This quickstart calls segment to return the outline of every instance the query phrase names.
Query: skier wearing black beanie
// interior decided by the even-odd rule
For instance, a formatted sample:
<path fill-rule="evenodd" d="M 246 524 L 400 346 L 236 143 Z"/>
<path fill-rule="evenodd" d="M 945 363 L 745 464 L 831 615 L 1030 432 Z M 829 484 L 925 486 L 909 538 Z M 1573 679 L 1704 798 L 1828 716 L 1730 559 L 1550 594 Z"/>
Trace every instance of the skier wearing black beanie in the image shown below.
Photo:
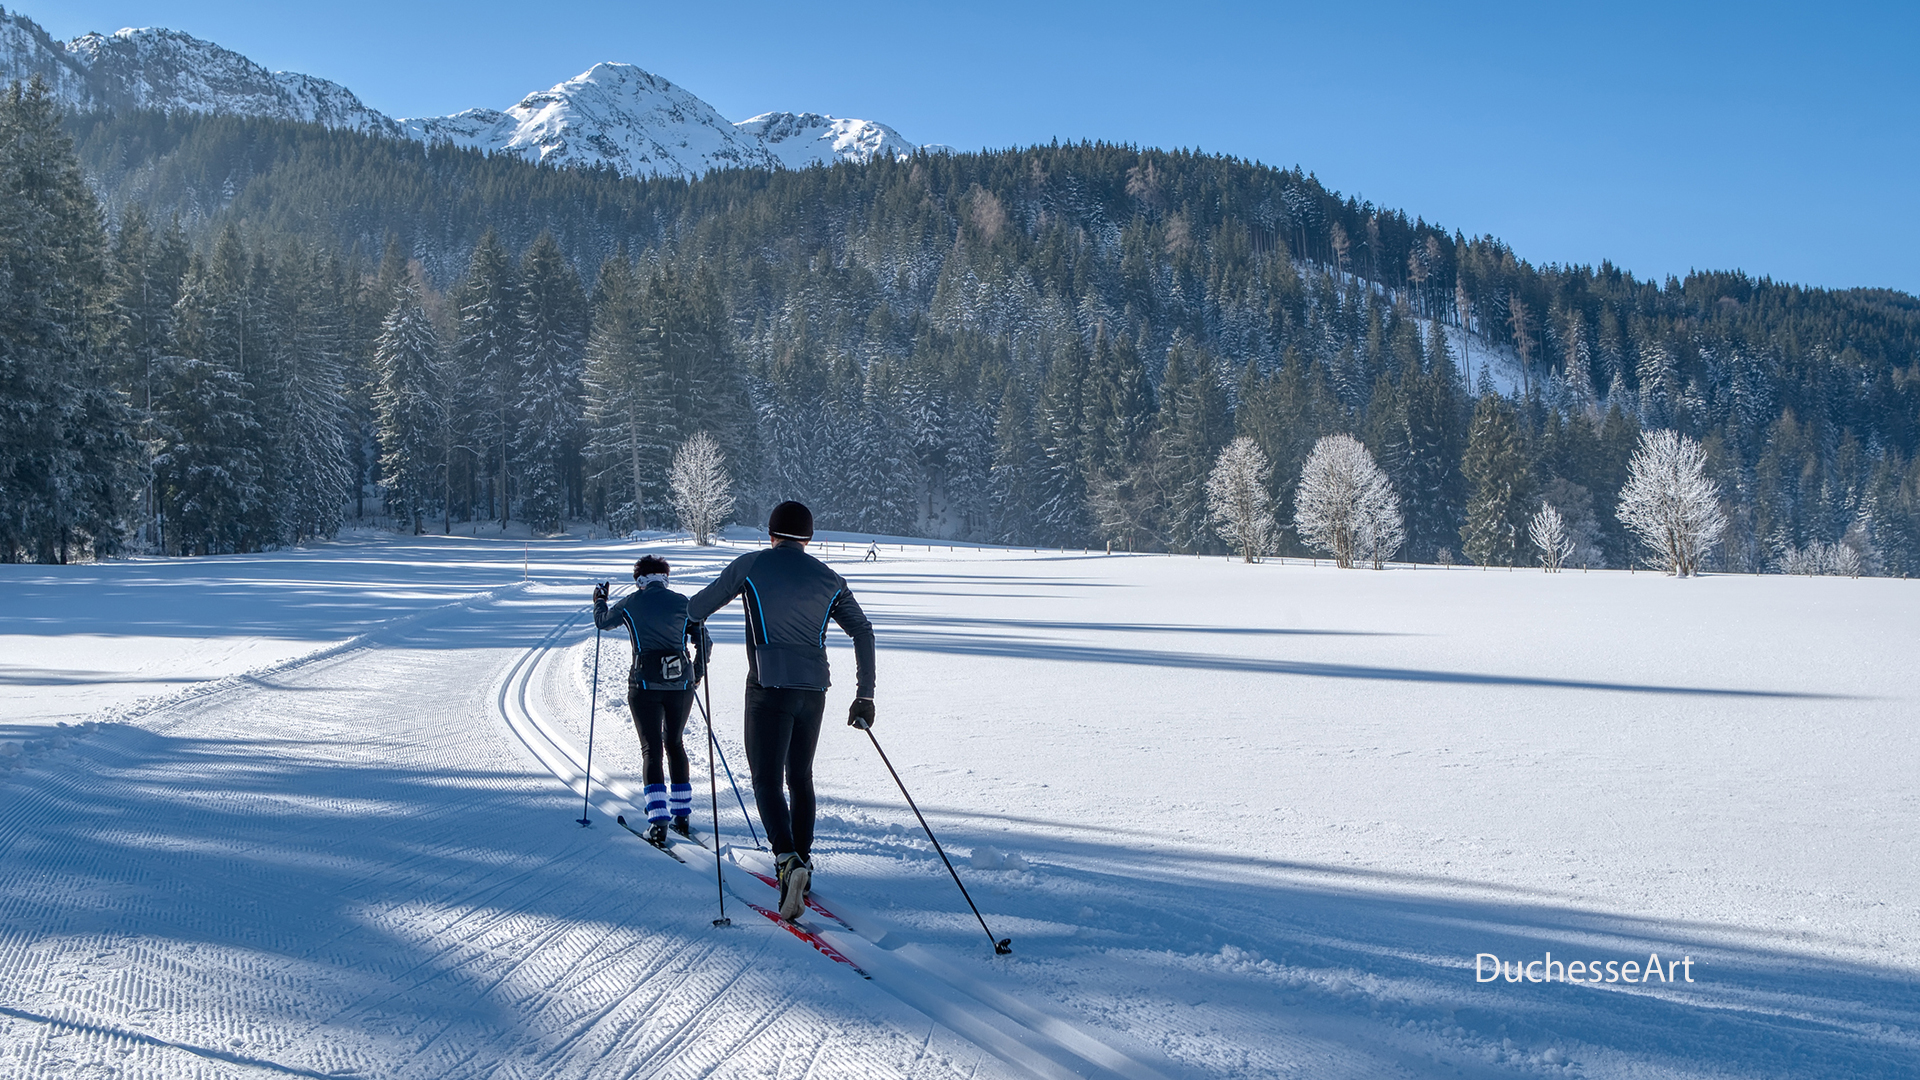
<path fill-rule="evenodd" d="M 825 645 L 826 625 L 833 620 L 854 640 L 857 672 L 857 695 L 849 710 L 848 724 L 864 730 L 874 722 L 874 638 L 871 625 L 843 578 L 804 550 L 813 535 L 812 513 L 804 504 L 789 500 L 773 508 L 768 525 L 770 546 L 739 557 L 688 602 L 687 619 L 701 623 L 738 596 L 744 599 L 748 661 L 745 718 L 745 743 L 756 801 L 778 864 L 782 916 L 790 921 L 800 914 L 810 883 L 815 804 L 812 770 L 830 677 Z"/>

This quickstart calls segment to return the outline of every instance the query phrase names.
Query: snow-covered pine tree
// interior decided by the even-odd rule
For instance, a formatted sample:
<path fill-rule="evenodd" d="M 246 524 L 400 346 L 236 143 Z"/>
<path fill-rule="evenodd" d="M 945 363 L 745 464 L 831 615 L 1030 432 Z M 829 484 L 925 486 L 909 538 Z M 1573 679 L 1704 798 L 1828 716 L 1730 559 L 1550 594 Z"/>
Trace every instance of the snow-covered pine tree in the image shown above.
<path fill-rule="evenodd" d="M 174 549 L 205 553 L 261 550 L 280 539 L 276 508 L 267 495 L 280 472 L 275 434 L 266 430 L 268 396 L 278 388 L 255 382 L 270 360 L 259 294 L 264 268 L 256 266 L 231 224 L 220 232 L 209 254 L 192 258 L 174 314 L 176 354 L 207 366 L 171 365 L 166 414 L 161 421 L 172 483 L 180 493 L 170 497 L 176 508 L 191 504 L 194 524 L 180 520 L 182 542 Z"/>
<path fill-rule="evenodd" d="M 1052 545 L 1078 545 L 1089 538 L 1090 528 L 1084 467 L 1084 396 L 1088 359 L 1077 337 L 1064 342 L 1053 354 L 1041 392 L 1035 427 L 1045 465 L 1037 479 L 1033 524 L 1041 542 Z"/>
<path fill-rule="evenodd" d="M 109 554 L 119 548 L 126 533 L 129 495 L 137 483 L 137 450 L 130 436 L 131 416 L 100 352 L 110 339 L 110 325 L 104 319 L 106 240 L 97 206 L 82 177 L 72 144 L 60 127 L 61 111 L 38 78 L 0 92 L 0 238 L 0 415 L 0 561 L 66 562 L 75 555 Z"/>
<path fill-rule="evenodd" d="M 862 530 L 886 534 L 903 534 L 909 531 L 918 501 L 921 479 L 908 430 L 903 423 L 903 390 L 893 361 L 884 357 L 866 367 L 858 407 L 850 434 L 853 449 L 844 466 L 850 489 L 848 508 Z M 857 363 L 850 358 L 844 362 L 853 367 Z"/>
<path fill-rule="evenodd" d="M 131 407 L 139 450 L 137 459 L 139 496 L 136 516 L 139 545 L 150 550 L 158 550 L 157 519 L 159 507 L 153 479 L 152 457 L 159 447 L 152 421 L 160 359 L 170 351 L 175 307 L 189 260 L 189 247 L 176 219 L 166 231 L 155 233 L 141 204 L 135 203 L 123 211 L 114 240 L 110 266 L 109 304 L 113 322 L 114 382 L 125 391 Z"/>
<path fill-rule="evenodd" d="M 315 253 L 288 252 L 275 269 L 275 289 L 291 299 L 279 308 L 290 320 L 274 332 L 283 406 L 285 479 L 283 517 L 290 527 L 293 542 L 336 535 L 354 479 L 347 443 L 344 375 L 346 302 L 344 277 L 338 264 Z"/>
<path fill-rule="evenodd" d="M 1208 517 L 1205 481 L 1218 454 L 1231 435 L 1232 423 L 1226 395 L 1219 383 L 1211 353 L 1177 338 L 1168 350 L 1166 372 L 1160 391 L 1154 441 L 1158 487 L 1165 501 L 1167 543 L 1177 550 L 1198 551 L 1210 545 L 1212 535 Z"/>
<path fill-rule="evenodd" d="M 1035 432 L 1033 404 L 1025 380 L 1016 374 L 1007 379 L 995 415 L 990 489 L 991 537 L 1006 542 L 1021 542 L 1035 533 L 1036 506 L 1047 461 Z"/>
<path fill-rule="evenodd" d="M 623 249 L 603 265 L 596 288 L 593 327 L 588 339 L 584 379 L 590 477 L 604 487 L 606 520 L 617 530 L 649 528 L 650 511 L 664 504 L 666 473 L 673 421 L 658 333 L 645 325 L 641 289 Z"/>
<path fill-rule="evenodd" d="M 489 517 L 497 517 L 504 528 L 511 515 L 513 448 L 520 421 L 520 284 L 510 254 L 492 228 L 480 237 L 470 259 L 467 275 L 455 292 L 458 318 L 451 383 L 462 391 L 463 399 L 478 422 L 469 436 Z"/>
<path fill-rule="evenodd" d="M 1505 400 L 1488 392 L 1476 403 L 1461 474 L 1473 486 L 1461 532 L 1462 552 L 1481 565 L 1515 566 L 1528 527 L 1529 509 L 1534 503 L 1525 449 L 1513 409 Z"/>
<path fill-rule="evenodd" d="M 153 464 L 160 509 L 158 534 L 162 550 L 177 555 L 224 554 L 258 549 L 258 538 L 250 524 L 264 496 L 254 413 L 245 382 L 237 371 L 219 362 L 176 356 L 159 358 L 154 425 L 160 447 Z"/>
<path fill-rule="evenodd" d="M 1465 483 L 1459 468 L 1466 441 L 1466 411 L 1461 396 L 1461 381 L 1438 321 L 1429 325 L 1425 369 L 1405 380 L 1401 387 L 1403 435 L 1402 492 L 1410 555 L 1416 559 L 1432 559 L 1440 548 L 1457 545 L 1466 499 Z"/>
<path fill-rule="evenodd" d="M 578 278 L 551 234 L 544 231 L 524 256 L 520 273 L 522 334 L 517 356 L 520 375 L 518 408 L 523 418 L 515 442 L 522 479 L 522 516 L 539 532 L 558 533 L 570 508 L 568 481 L 569 455 L 575 450 L 581 398 L 580 378 L 584 361 L 586 300 Z"/>
<path fill-rule="evenodd" d="M 424 532 L 424 520 L 445 490 L 439 475 L 445 413 L 442 402 L 444 384 L 440 340 L 421 305 L 417 285 L 405 280 L 395 290 L 395 305 L 384 322 L 374 350 L 374 367 L 379 377 L 376 401 L 381 459 L 380 477 L 385 488 L 387 513 L 417 534 Z"/>
<path fill-rule="evenodd" d="M 763 403 L 760 410 L 761 436 L 768 451 L 760 479 L 767 499 L 775 503 L 791 498 L 819 508 L 823 517 L 827 516 L 830 478 L 840 465 L 832 456 L 830 429 L 834 421 L 828 386 L 828 372 L 805 335 L 784 343 L 779 353 L 768 362 L 760 380 Z"/>

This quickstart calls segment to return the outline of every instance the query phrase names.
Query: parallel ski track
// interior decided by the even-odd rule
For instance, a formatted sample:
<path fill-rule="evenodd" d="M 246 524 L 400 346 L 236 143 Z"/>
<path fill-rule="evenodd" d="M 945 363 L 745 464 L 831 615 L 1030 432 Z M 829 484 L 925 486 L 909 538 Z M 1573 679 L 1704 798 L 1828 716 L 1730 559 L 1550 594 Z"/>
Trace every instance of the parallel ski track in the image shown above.
<path fill-rule="evenodd" d="M 831 919 L 807 919 L 802 927 L 831 946 L 896 998 L 1014 1067 L 1045 1080 L 1089 1080 L 1095 1078 L 1166 1080 L 1160 1073 L 1065 1020 L 1043 1012 L 967 974 L 925 948 L 881 927 L 878 918 L 835 902 Z M 632 784 L 595 764 L 588 792 L 587 753 L 546 716 L 540 704 L 542 680 L 585 614 L 575 612 L 504 669 L 490 695 L 505 726 L 552 775 L 606 818 L 637 814 L 638 796 Z M 729 849 L 718 858 L 728 890 L 742 905 L 765 911 L 756 899 L 769 893 L 758 868 L 742 862 L 751 858 Z M 715 853 L 697 844 L 678 844 L 685 870 L 713 879 Z"/>

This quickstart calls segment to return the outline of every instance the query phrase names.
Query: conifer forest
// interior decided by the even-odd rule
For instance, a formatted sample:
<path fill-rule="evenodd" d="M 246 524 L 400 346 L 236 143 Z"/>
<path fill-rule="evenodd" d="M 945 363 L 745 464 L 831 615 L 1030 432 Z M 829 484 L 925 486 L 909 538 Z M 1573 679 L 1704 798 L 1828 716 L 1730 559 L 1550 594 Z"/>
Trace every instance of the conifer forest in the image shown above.
<path fill-rule="evenodd" d="M 188 555 L 252 551 L 328 537 L 354 522 L 435 533 L 517 522 L 534 530 L 673 528 L 668 473 L 675 450 L 703 431 L 719 445 L 735 486 L 735 520 L 756 523 L 781 498 L 808 502 L 822 528 L 1045 546 L 1226 553 L 1207 505 L 1207 478 L 1226 447 L 1246 436 L 1266 454 L 1276 520 L 1290 526 L 1301 469 L 1321 436 L 1351 434 L 1384 469 L 1406 519 L 1398 560 L 1540 566 L 1528 523 L 1546 506 L 1566 523 L 1575 568 L 1641 565 L 1616 504 L 1642 431 L 1673 429 L 1702 445 L 1727 523 L 1706 569 L 1766 573 L 1808 567 L 1806 552 L 1846 548 L 1863 573 L 1920 572 L 1920 299 L 1890 290 L 1817 290 L 1726 271 L 1644 282 L 1614 266 L 1533 265 L 1492 236 L 1471 237 L 1327 190 L 1311 174 L 1210 154 L 1084 143 L 643 181 L 274 120 L 137 112 L 66 114 L 38 87 L 12 87 L 0 105 L 0 560 L 56 562 L 142 552 Z M 1308 551 L 1290 527 L 1274 540 L 1282 555 Z"/>

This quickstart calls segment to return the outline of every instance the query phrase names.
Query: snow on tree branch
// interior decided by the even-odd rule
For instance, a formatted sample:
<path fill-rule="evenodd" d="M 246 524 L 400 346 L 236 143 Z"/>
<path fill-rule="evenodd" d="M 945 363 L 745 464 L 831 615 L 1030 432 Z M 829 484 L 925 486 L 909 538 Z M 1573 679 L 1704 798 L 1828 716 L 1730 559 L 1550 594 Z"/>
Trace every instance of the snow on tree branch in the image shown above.
<path fill-rule="evenodd" d="M 1540 552 L 1542 568 L 1547 572 L 1556 574 L 1575 551 L 1575 541 L 1568 531 L 1564 518 L 1555 508 L 1544 503 L 1530 520 L 1530 538 Z"/>
<path fill-rule="evenodd" d="M 1386 476 L 1363 445 L 1348 434 L 1325 436 L 1317 442 L 1304 467 L 1296 496 L 1295 526 L 1304 542 L 1332 554 L 1340 567 L 1351 568 L 1356 555 L 1370 560 L 1377 570 L 1399 547 L 1405 536 L 1398 501 Z"/>
<path fill-rule="evenodd" d="M 712 535 L 732 510 L 734 499 L 723 455 L 714 439 L 705 432 L 696 432 L 676 453 L 669 472 L 669 482 L 674 506 L 683 527 L 692 533 L 696 545 L 709 545 L 712 541 Z"/>
<path fill-rule="evenodd" d="M 1719 505 L 1719 489 L 1707 475 L 1705 453 L 1697 442 L 1669 429 L 1643 432 L 1640 446 L 1629 465 L 1629 478 L 1619 497 L 1618 517 L 1654 555 L 1657 563 L 1681 578 L 1698 573 L 1705 554 L 1725 529 L 1727 520 Z"/>
<path fill-rule="evenodd" d="M 1272 466 L 1253 438 L 1242 436 L 1230 443 L 1219 456 L 1206 484 L 1210 515 L 1217 531 L 1249 563 L 1256 562 L 1277 544 L 1279 529 L 1273 517 L 1269 480 Z"/>

